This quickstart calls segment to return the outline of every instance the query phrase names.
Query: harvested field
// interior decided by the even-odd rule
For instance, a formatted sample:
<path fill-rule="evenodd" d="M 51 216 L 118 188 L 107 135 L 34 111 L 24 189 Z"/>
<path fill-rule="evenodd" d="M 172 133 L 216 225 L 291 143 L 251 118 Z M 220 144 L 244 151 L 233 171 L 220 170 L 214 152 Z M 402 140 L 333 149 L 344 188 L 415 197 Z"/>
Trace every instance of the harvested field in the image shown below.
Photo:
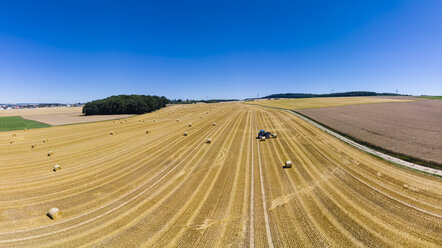
<path fill-rule="evenodd" d="M 18 131 L 0 133 L 0 242 L 1 247 L 77 247 L 82 245 L 92 247 L 230 247 L 361 247 L 440 247 L 442 243 L 441 229 L 442 217 L 442 179 L 392 165 L 358 150 L 332 137 L 292 114 L 279 110 L 240 103 L 176 105 L 148 114 L 129 118 L 127 122 L 110 121 Z M 278 138 L 259 141 L 255 137 L 261 128 L 278 134 Z M 48 210 L 55 207 L 63 213 L 57 220 L 47 217 Z M 63 169 L 56 172 L 52 171 L 54 164 L 61 164 Z M 292 168 L 283 168 L 285 161 L 292 161 Z M 53 156 L 47 156 L 48 151 L 54 151 Z M 109 130 L 113 130 L 116 135 L 109 135 Z M 149 135 L 145 134 L 146 129 L 151 129 Z M 212 144 L 205 143 L 209 137 Z M 16 141 L 9 144 L 11 137 Z M 32 143 L 39 144 L 31 149 Z M 182 136 L 188 131 L 190 136 Z"/>
<path fill-rule="evenodd" d="M 329 107 L 350 105 L 367 104 L 374 103 L 397 102 L 404 102 L 417 101 L 413 98 L 383 97 L 326 97 L 322 98 L 312 98 L 290 99 L 266 100 L 252 101 L 247 103 L 258 105 L 270 107 L 280 108 L 292 110 L 293 109 L 301 109 L 320 108 Z"/>
<path fill-rule="evenodd" d="M 18 109 L 6 110 L 0 111 L 0 116 L 20 116 L 25 119 L 32 120 L 44 123 L 51 125 L 62 125 L 78 123 L 94 122 L 99 121 L 109 120 L 121 118 L 127 118 L 133 115 L 104 115 L 84 116 L 82 112 L 82 107 L 49 107 L 47 108 L 25 109 Z"/>
<path fill-rule="evenodd" d="M 433 162 L 442 165 L 442 101 L 438 100 L 421 100 L 423 101 L 399 103 L 384 103 L 376 104 L 335 107 L 320 109 L 312 109 L 298 110 L 296 111 L 332 128 L 333 129 L 357 139 L 393 152 L 413 157 L 420 160 Z"/>
<path fill-rule="evenodd" d="M 0 111 L 0 116 L 16 116 L 33 115 L 37 115 L 44 114 L 42 115 L 51 114 L 72 113 L 81 113 L 82 109 L 82 107 L 45 107 L 41 108 L 36 108 L 12 109 L 4 110 Z"/>

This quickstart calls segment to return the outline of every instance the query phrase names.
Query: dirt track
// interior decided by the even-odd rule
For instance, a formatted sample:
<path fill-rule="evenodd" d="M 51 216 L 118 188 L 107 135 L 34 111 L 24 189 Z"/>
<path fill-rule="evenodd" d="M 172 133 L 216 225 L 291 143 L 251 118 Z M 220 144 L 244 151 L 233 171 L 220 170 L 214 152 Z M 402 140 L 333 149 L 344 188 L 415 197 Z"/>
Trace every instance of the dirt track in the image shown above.
<path fill-rule="evenodd" d="M 418 173 L 394 166 L 353 148 L 321 131 L 295 116 L 283 111 L 236 103 L 171 106 L 151 114 L 129 118 L 127 122 L 111 121 L 32 130 L 0 133 L 0 246 L 16 247 L 31 246 L 77 247 L 81 245 L 107 247 L 129 247 L 133 246 L 162 247 L 166 246 L 209 247 L 243 246 L 274 247 L 331 246 L 338 247 L 379 246 L 440 247 L 442 243 L 442 179 Z M 268 129 L 278 134 L 278 138 L 259 142 L 255 137 L 258 129 Z M 63 219 L 54 222 L 45 215 L 51 206 L 63 210 Z M 294 168 L 282 169 L 285 160 L 293 160 Z M 61 164 L 62 171 L 52 172 L 53 164 Z M 212 144 L 205 144 L 206 138 L 212 138 Z M 48 151 L 54 151 L 53 156 L 46 156 Z M 182 136 L 187 130 L 190 136 Z"/>

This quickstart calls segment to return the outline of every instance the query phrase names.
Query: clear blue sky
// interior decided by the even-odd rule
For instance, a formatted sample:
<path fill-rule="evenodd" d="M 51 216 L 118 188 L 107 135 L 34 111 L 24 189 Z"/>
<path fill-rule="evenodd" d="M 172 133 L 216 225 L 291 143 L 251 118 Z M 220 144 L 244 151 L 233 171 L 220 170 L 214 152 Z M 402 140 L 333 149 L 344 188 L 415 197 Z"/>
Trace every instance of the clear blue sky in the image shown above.
<path fill-rule="evenodd" d="M 381 92 L 394 92 L 397 88 L 400 93 L 442 95 L 442 0 L 396 1 L 392 0 L 338 1 L 104 1 L 0 1 L 0 103 L 33 102 L 82 102 L 117 94 L 149 94 L 164 95 L 169 98 L 197 99 L 214 98 L 242 98 L 289 92 L 320 93 L 366 90 Z"/>

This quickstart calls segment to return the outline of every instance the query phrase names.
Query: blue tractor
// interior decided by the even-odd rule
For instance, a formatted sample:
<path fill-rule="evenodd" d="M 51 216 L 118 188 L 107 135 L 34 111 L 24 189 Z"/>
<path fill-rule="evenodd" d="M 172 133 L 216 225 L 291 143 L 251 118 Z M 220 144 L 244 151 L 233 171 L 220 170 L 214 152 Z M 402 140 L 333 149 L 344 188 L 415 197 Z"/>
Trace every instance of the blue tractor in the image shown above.
<path fill-rule="evenodd" d="M 258 134 L 257 139 L 263 140 L 273 138 L 277 138 L 277 135 L 275 134 L 270 133 L 272 132 L 267 132 L 264 130 L 260 130 Z"/>

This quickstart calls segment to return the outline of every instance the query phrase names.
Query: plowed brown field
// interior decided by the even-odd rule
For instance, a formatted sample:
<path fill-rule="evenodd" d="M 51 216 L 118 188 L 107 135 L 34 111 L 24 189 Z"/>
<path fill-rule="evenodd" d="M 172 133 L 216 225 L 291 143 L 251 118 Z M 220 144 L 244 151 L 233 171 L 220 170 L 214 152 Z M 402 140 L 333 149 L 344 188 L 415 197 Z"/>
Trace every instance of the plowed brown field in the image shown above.
<path fill-rule="evenodd" d="M 395 103 L 386 103 L 357 105 L 323 108 L 295 110 L 296 111 L 349 136 L 392 152 L 398 154 L 404 154 L 422 160 L 442 165 L 442 101 L 438 100 L 420 100 L 422 101 Z"/>
<path fill-rule="evenodd" d="M 77 247 L 81 246 L 104 247 L 245 247 L 354 247 L 359 246 L 382 247 L 440 247 L 442 243 L 442 179 L 397 167 L 360 151 L 330 136 L 295 116 L 284 111 L 237 103 L 172 106 L 153 113 L 130 118 L 125 121 L 110 121 L 31 130 L 0 133 L 0 247 Z M 267 129 L 278 134 L 278 138 L 261 141 L 254 139 L 259 129 Z M 62 220 L 52 220 L 45 215 L 52 206 L 63 210 Z M 282 169 L 285 160 L 293 161 L 293 168 Z M 63 168 L 56 172 L 52 171 L 54 164 L 58 164 Z M 211 144 L 206 143 L 207 138 L 213 139 Z"/>

